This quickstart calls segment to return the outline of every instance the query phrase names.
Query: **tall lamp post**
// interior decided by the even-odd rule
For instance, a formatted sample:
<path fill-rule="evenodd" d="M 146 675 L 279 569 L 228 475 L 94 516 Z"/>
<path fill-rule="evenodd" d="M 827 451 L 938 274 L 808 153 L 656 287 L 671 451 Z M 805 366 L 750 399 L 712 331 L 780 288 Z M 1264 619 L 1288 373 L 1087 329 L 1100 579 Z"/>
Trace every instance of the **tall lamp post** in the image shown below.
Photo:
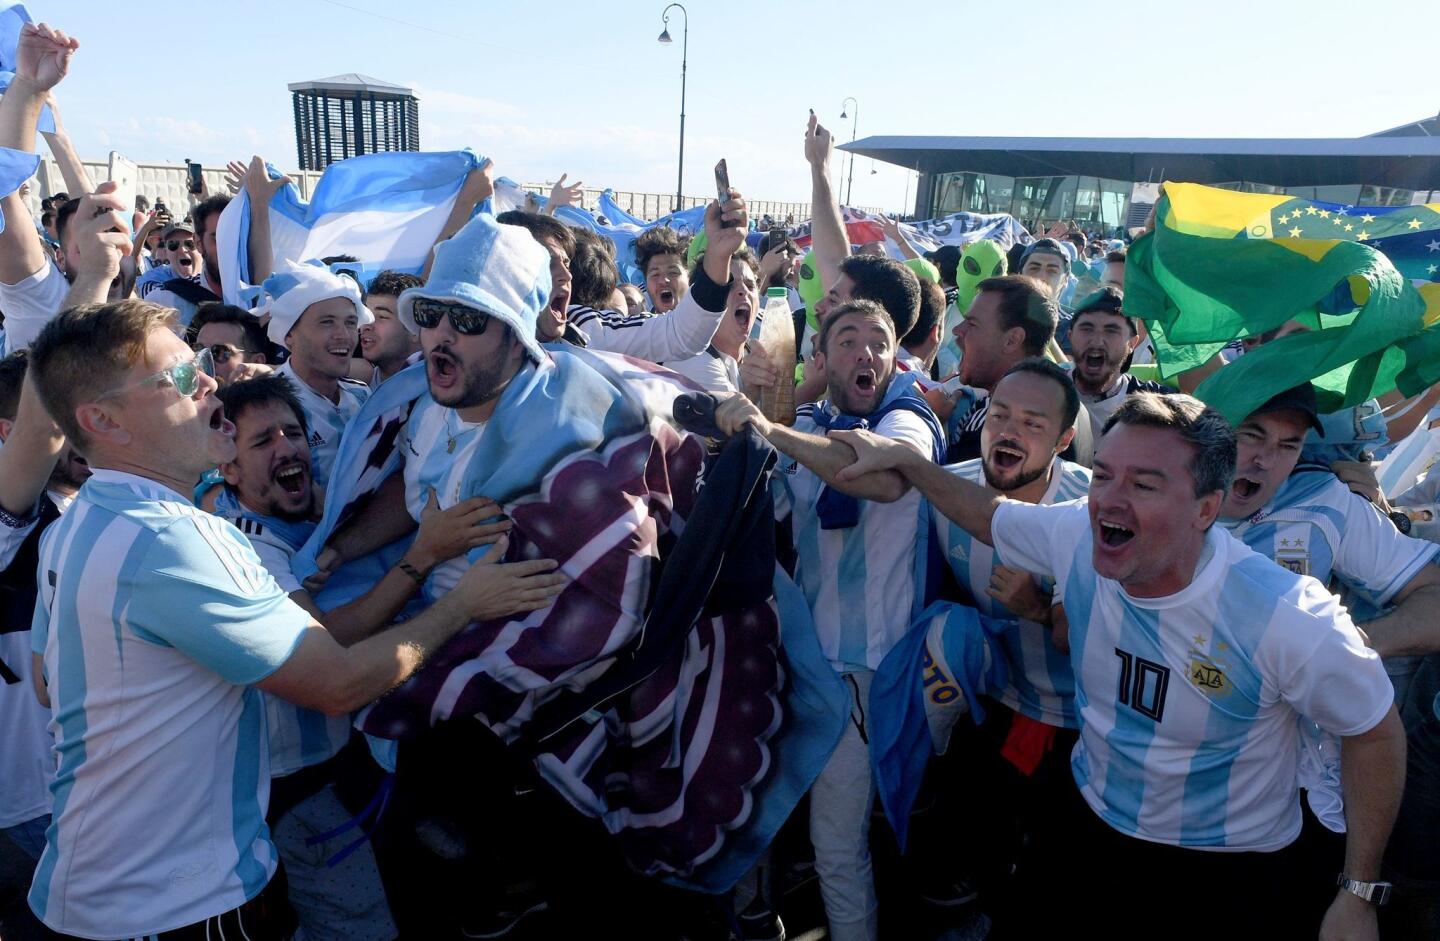
<path fill-rule="evenodd" d="M 856 139 L 856 129 L 858 125 L 858 101 L 852 97 L 847 97 L 842 102 L 842 108 L 841 119 L 852 117 L 852 146 Z M 852 150 L 849 154 L 849 161 L 845 202 L 847 206 L 851 204 L 851 190 L 853 182 L 853 168 L 854 154 Z M 845 102 L 853 103 L 853 117 L 846 112 Z"/>
<path fill-rule="evenodd" d="M 668 29 L 668 13 L 673 8 L 678 8 L 683 15 L 682 48 L 682 89 L 680 118 L 679 163 L 676 198 L 674 208 L 678 212 L 682 207 L 684 146 L 685 124 L 685 103 L 686 75 L 688 55 L 688 11 L 681 3 L 670 3 L 662 12 L 662 32 L 658 38 L 659 42 L 668 44 L 672 42 Z"/>

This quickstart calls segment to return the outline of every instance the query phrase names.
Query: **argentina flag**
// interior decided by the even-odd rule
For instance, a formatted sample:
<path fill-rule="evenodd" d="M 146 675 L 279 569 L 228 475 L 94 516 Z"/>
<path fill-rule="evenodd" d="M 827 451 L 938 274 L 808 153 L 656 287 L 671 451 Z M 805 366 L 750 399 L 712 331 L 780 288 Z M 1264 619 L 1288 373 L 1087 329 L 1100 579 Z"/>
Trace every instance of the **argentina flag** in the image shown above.
<path fill-rule="evenodd" d="M 462 151 L 426 153 L 398 152 L 363 155 L 332 164 L 323 173 L 308 203 L 292 181 L 277 193 L 269 206 L 272 270 L 279 268 L 281 259 L 301 261 L 348 254 L 361 260 L 354 268 L 363 282 L 384 268 L 419 274 L 445 223 L 468 174 L 489 162 L 468 149 Z M 251 285 L 248 245 L 252 208 L 243 190 L 234 197 L 220 218 L 216 235 L 225 302 L 245 306 L 246 289 Z M 275 168 L 266 166 L 272 180 L 283 175 Z"/>

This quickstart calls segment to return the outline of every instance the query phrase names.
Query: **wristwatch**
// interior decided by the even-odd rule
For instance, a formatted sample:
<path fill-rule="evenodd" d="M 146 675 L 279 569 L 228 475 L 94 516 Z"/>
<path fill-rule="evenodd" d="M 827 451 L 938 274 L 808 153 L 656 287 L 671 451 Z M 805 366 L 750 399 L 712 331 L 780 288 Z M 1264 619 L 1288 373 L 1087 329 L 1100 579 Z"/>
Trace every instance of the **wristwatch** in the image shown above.
<path fill-rule="evenodd" d="M 1405 535 L 1409 535 L 1412 527 L 1412 521 L 1408 515 L 1402 511 L 1396 510 L 1389 513 L 1389 517 L 1392 522 L 1400 534 Z"/>
<path fill-rule="evenodd" d="M 1388 882 L 1366 882 L 1350 879 L 1342 873 L 1338 878 L 1337 883 L 1339 887 L 1376 906 L 1383 906 L 1388 902 L 1393 888 L 1392 884 Z"/>

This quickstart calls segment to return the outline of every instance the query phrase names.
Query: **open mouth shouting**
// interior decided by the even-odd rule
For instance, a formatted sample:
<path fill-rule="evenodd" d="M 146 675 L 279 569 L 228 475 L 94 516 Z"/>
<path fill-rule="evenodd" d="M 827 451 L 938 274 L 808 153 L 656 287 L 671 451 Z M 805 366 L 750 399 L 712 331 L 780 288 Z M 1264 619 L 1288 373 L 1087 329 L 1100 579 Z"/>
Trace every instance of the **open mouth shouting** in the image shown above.
<path fill-rule="evenodd" d="M 1120 524 L 1100 518 L 1098 522 L 1100 540 L 1103 545 L 1110 549 L 1118 549 L 1123 547 L 1131 541 L 1135 535 L 1134 531 Z"/>
<path fill-rule="evenodd" d="M 669 310 L 675 306 L 677 299 L 673 290 L 666 288 L 660 291 L 656 297 L 657 309 Z"/>
<path fill-rule="evenodd" d="M 551 295 L 549 303 L 549 311 L 558 324 L 562 324 L 566 322 L 571 293 L 567 290 L 554 290 Z"/>
<path fill-rule="evenodd" d="M 871 399 L 875 396 L 878 378 L 873 370 L 861 370 L 855 374 L 852 384 L 852 391 L 863 399 Z"/>
<path fill-rule="evenodd" d="M 302 496 L 308 491 L 309 483 L 308 469 L 305 463 L 301 461 L 292 461 L 282 465 L 273 475 L 273 480 L 278 487 L 291 496 Z"/>
<path fill-rule="evenodd" d="M 208 422 L 210 429 L 228 438 L 233 438 L 235 434 L 235 425 L 225 417 L 223 405 L 217 403 L 211 414 Z"/>
<path fill-rule="evenodd" d="M 433 387 L 439 389 L 450 389 L 459 381 L 459 365 L 448 353 L 436 350 L 429 355 L 427 369 L 430 382 Z"/>
<path fill-rule="evenodd" d="M 990 455 L 990 461 L 995 468 L 1000 471 L 1008 471 L 1018 469 L 1023 463 L 1026 457 L 1026 452 L 1013 442 L 1007 441 L 997 442 L 992 448 Z"/>
<path fill-rule="evenodd" d="M 1249 503 L 1255 499 L 1261 491 L 1263 484 L 1250 478 L 1237 476 L 1232 482 L 1231 491 L 1232 496 L 1240 503 Z"/>

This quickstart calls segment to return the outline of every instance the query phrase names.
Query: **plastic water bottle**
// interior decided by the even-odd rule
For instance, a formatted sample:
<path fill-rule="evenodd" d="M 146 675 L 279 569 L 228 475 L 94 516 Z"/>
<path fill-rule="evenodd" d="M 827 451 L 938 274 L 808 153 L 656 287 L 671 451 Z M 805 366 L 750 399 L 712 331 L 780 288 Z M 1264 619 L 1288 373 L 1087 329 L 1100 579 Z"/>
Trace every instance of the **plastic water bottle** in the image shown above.
<path fill-rule="evenodd" d="M 767 289 L 758 337 L 777 375 L 775 385 L 759 390 L 758 406 L 768 420 L 792 426 L 795 416 L 794 387 L 795 359 L 795 342 L 794 327 L 785 287 L 772 287 Z"/>

